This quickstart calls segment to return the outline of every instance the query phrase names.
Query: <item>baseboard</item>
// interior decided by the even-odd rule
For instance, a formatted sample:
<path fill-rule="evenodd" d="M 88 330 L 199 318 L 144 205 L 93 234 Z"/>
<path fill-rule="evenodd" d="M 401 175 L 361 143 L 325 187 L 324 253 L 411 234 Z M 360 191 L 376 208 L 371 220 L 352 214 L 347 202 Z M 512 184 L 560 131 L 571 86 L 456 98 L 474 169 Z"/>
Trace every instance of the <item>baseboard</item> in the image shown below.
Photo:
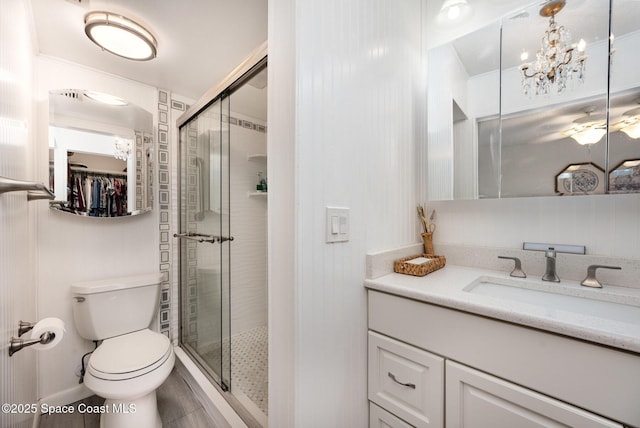
<path fill-rule="evenodd" d="M 83 384 L 79 384 L 76 386 L 59 392 L 40 399 L 39 401 L 39 405 L 44 404 L 51 406 L 61 406 L 73 403 L 85 399 L 95 394 Z"/>
<path fill-rule="evenodd" d="M 40 424 L 42 404 L 46 404 L 48 406 L 61 406 L 71 404 L 94 395 L 95 394 L 83 384 L 80 384 L 76 386 L 45 397 L 38 400 L 38 411 L 34 416 L 32 426 L 32 428 L 39 428 Z"/>

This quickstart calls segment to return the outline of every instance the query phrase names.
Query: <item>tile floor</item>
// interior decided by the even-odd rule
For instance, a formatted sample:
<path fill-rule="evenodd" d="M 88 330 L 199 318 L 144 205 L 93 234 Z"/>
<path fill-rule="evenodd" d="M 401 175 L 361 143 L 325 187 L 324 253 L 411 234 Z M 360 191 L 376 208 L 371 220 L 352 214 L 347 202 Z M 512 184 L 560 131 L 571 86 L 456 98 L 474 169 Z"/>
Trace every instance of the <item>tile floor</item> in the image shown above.
<path fill-rule="evenodd" d="M 158 407 L 164 428 L 215 428 L 214 424 L 200 403 L 186 383 L 174 369 L 170 376 L 157 391 Z M 40 428 L 99 428 L 99 414 L 83 414 L 76 412 L 72 414 L 41 415 Z M 105 400 L 95 395 L 82 401 L 90 405 L 101 405 Z M 80 402 L 73 404 L 77 407 Z"/>
<path fill-rule="evenodd" d="M 267 416 L 268 406 L 268 338 L 267 326 L 263 326 L 232 336 L 231 346 L 232 384 L 232 393 L 234 387 L 238 387 L 250 400 L 254 402 L 263 413 Z"/>
<path fill-rule="evenodd" d="M 265 325 L 233 335 L 231 339 L 231 393 L 238 395 L 238 393 L 246 395 L 266 417 L 268 409 L 268 331 Z M 201 357 L 217 372 L 221 365 L 221 356 L 220 347 L 205 353 Z M 228 339 L 225 339 L 226 343 L 224 347 L 228 347 Z"/>

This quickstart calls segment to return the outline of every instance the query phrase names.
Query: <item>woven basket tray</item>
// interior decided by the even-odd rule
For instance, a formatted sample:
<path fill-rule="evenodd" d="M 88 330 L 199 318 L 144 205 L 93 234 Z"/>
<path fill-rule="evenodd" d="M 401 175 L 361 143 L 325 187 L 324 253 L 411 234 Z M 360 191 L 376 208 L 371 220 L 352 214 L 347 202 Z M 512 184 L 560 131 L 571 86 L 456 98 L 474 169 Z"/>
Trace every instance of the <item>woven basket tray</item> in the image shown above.
<path fill-rule="evenodd" d="M 424 276 L 445 266 L 446 262 L 446 258 L 443 256 L 423 254 L 419 254 L 394 261 L 394 272 L 416 276 Z M 429 259 L 429 260 L 420 264 L 410 263 L 406 262 L 419 257 L 423 257 Z"/>

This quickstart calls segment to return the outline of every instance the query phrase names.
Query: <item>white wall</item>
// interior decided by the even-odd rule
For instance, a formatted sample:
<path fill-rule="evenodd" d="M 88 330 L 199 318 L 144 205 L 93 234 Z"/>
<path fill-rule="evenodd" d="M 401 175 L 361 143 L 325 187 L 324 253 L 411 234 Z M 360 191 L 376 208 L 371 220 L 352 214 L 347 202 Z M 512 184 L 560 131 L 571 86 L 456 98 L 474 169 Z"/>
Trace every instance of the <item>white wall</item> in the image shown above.
<path fill-rule="evenodd" d="M 75 331 L 71 308 L 70 284 L 75 282 L 158 271 L 158 217 L 157 210 L 136 217 L 101 219 L 75 216 L 60 212 L 49 210 L 45 202 L 37 206 L 37 250 L 38 318 L 57 317 L 62 319 L 67 326 L 65 338 L 60 345 L 46 353 L 41 353 L 39 360 L 39 398 L 45 398 L 49 404 L 53 402 L 68 403 L 90 393 L 78 384 L 78 376 L 81 355 L 93 348 L 93 344 L 79 336 Z M 128 100 L 153 113 L 156 119 L 157 105 L 157 94 L 155 88 L 60 60 L 39 56 L 36 60 L 36 100 L 38 108 L 36 175 L 40 181 L 48 182 L 48 90 L 67 88 L 91 89 L 115 95 Z"/>
<path fill-rule="evenodd" d="M 414 217 L 419 174 L 417 145 L 421 138 L 424 103 L 421 56 L 422 1 L 414 0 L 399 2 L 388 0 L 332 0 L 328 1 L 292 0 L 269 3 L 269 260 L 269 328 L 270 340 L 269 425 L 280 427 L 360 427 L 368 425 L 366 366 L 366 294 L 363 286 L 366 250 L 387 249 L 414 241 L 418 233 Z M 351 209 L 350 241 L 345 243 L 325 244 L 325 206 L 345 206 Z"/>
<path fill-rule="evenodd" d="M 36 353 L 33 349 L 25 349 L 9 358 L 7 345 L 12 337 L 17 337 L 18 322 L 22 320 L 36 322 L 36 317 L 34 233 L 34 205 L 47 202 L 43 201 L 27 202 L 26 191 L 0 194 L 0 340 L 2 351 L 0 355 L 0 404 L 35 403 L 37 398 Z M 32 80 L 33 76 L 33 52 L 29 14 L 27 8 L 27 2 L 20 0 L 3 0 L 0 4 L 0 176 L 21 180 L 34 181 L 35 177 L 30 166 L 35 142 L 33 116 Z M 31 427 L 32 413 L 13 414 L 2 411 L 0 415 L 0 427 Z"/>
<path fill-rule="evenodd" d="M 482 247 L 522 248 L 523 241 L 565 244 L 586 245 L 588 254 L 640 260 L 640 194 L 628 194 L 626 195 L 601 195 L 562 197 L 539 197 L 460 201 L 443 201 L 430 203 L 430 207 L 436 209 L 437 232 L 433 235 L 436 252 L 438 243 L 444 243 Z"/>

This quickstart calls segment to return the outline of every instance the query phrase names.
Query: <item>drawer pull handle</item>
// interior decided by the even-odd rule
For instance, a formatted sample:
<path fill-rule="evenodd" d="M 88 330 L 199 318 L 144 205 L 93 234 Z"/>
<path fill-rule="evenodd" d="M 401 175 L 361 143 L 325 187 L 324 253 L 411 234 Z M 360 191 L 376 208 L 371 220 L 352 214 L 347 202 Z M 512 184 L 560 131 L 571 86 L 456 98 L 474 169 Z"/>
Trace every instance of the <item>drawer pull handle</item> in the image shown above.
<path fill-rule="evenodd" d="M 388 372 L 388 376 L 395 382 L 400 385 L 408 387 L 412 389 L 416 389 L 416 385 L 412 383 L 403 383 L 397 380 L 394 374 L 390 372 Z"/>

